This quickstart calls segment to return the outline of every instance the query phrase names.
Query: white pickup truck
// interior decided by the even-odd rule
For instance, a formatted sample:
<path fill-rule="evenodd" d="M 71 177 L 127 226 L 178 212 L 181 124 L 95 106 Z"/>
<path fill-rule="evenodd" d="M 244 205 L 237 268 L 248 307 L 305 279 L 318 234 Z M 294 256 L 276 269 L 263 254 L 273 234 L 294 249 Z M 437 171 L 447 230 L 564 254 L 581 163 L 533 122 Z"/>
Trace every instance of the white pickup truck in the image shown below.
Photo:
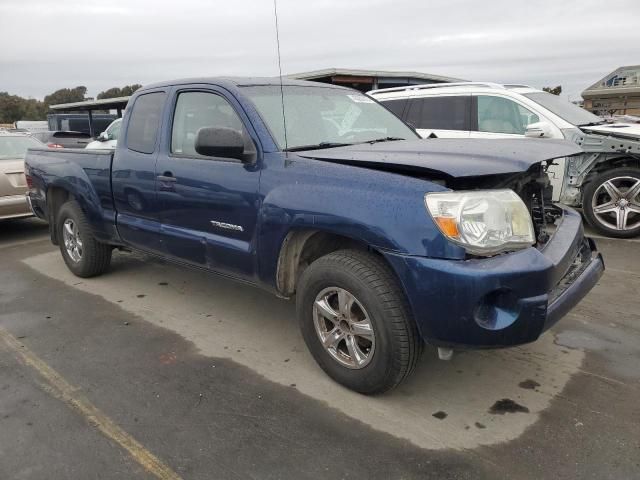
<path fill-rule="evenodd" d="M 607 124 L 599 117 L 557 96 L 523 85 L 503 85 L 488 83 L 465 82 L 467 83 L 434 84 L 373 90 L 369 94 L 415 128 L 422 137 L 459 138 L 510 138 L 526 136 L 540 138 L 556 138 L 570 140 L 580 145 L 584 151 L 583 155 L 575 156 L 568 160 L 560 159 L 548 170 L 553 187 L 553 199 L 570 206 L 581 207 L 588 222 L 601 233 L 615 237 L 631 237 L 640 235 L 640 125 L 623 123 Z"/>

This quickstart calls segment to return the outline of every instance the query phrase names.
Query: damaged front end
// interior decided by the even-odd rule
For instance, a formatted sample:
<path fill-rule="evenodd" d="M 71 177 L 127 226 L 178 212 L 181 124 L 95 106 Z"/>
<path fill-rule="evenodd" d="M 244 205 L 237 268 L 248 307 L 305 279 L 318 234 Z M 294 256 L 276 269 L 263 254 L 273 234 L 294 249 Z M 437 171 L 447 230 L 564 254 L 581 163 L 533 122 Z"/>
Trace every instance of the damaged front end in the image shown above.
<path fill-rule="evenodd" d="M 430 139 L 354 145 L 327 149 L 298 152 L 300 156 L 328 162 L 345 164 L 419 178 L 447 187 L 453 191 L 494 190 L 508 189 L 517 193 L 525 204 L 532 219 L 535 231 L 534 239 L 539 247 L 549 241 L 558 218 L 562 215 L 562 210 L 552 204 L 552 191 L 547 171 L 553 160 L 582 154 L 582 149 L 574 143 L 562 140 L 519 138 L 515 139 Z"/>
<path fill-rule="evenodd" d="M 563 209 L 552 202 L 552 188 L 547 171 L 552 163 L 552 159 L 531 166 L 526 172 L 511 174 L 487 175 L 476 177 L 468 177 L 444 179 L 436 182 L 453 190 L 475 190 L 510 189 L 517 193 L 526 206 L 532 219 L 535 235 L 536 245 L 539 249 L 548 242 L 556 228 L 556 224 L 563 217 Z"/>
<path fill-rule="evenodd" d="M 440 358 L 449 358 L 454 349 L 504 347 L 532 342 L 569 312 L 596 284 L 604 270 L 604 262 L 593 241 L 585 236 L 580 214 L 570 208 L 551 203 L 551 189 L 546 171 L 550 161 L 532 165 L 525 173 L 450 179 L 438 182 L 455 191 L 509 189 L 517 193 L 529 211 L 535 232 L 535 245 L 503 252 L 493 255 L 475 255 L 469 252 L 463 261 L 453 262 L 441 259 L 385 255 L 398 271 L 405 267 L 414 274 L 403 278 L 421 334 L 427 342 L 439 348 Z M 433 319 L 448 317 L 452 320 L 439 322 Z"/>

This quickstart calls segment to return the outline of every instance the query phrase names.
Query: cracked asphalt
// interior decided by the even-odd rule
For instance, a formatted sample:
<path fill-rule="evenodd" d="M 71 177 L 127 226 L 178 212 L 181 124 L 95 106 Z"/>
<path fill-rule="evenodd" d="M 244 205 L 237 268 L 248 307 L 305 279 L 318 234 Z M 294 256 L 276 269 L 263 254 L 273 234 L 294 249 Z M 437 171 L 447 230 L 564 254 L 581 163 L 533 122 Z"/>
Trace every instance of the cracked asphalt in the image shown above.
<path fill-rule="evenodd" d="M 428 348 L 413 378 L 401 388 L 381 397 L 370 398 L 351 393 L 329 381 L 308 356 L 296 327 L 293 305 L 256 289 L 133 254 L 117 254 L 110 274 L 89 281 L 69 276 L 56 248 L 48 242 L 46 226 L 35 220 L 0 223 L 0 465 L 0 479 L 120 479 L 165 478 L 202 479 L 278 478 L 535 479 L 640 479 L 640 241 L 597 239 L 608 269 L 598 286 L 578 307 L 536 343 L 510 350 L 462 353 L 449 362 L 439 361 Z"/>

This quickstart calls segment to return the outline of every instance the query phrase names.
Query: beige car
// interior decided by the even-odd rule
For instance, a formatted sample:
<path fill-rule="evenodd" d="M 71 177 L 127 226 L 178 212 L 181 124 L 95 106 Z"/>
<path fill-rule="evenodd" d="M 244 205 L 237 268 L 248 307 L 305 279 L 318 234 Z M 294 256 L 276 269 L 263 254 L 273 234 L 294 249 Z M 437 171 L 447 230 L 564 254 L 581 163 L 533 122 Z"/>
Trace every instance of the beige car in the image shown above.
<path fill-rule="evenodd" d="M 24 171 L 24 156 L 28 148 L 44 147 L 44 144 L 27 134 L 0 130 L 0 220 L 32 216 L 32 213 L 25 195 L 27 187 Z"/>

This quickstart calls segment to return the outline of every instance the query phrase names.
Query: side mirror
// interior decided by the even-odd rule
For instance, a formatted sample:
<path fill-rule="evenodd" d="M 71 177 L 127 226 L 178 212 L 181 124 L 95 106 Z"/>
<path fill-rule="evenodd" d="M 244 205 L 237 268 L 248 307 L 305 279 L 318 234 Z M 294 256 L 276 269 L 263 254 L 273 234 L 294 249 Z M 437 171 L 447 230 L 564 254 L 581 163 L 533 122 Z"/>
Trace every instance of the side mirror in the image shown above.
<path fill-rule="evenodd" d="M 98 137 L 98 140 L 101 141 L 108 141 L 109 139 L 109 134 L 105 131 L 102 131 Z"/>
<path fill-rule="evenodd" d="M 231 158 L 243 160 L 244 150 L 244 140 L 240 132 L 232 128 L 216 127 L 202 127 L 197 132 L 195 143 L 195 151 L 201 155 L 215 157 Z"/>
<path fill-rule="evenodd" d="M 550 124 L 546 122 L 542 121 L 540 122 L 532 123 L 527 126 L 525 132 L 525 137 L 538 138 L 548 138 L 552 137 L 552 129 Z"/>

